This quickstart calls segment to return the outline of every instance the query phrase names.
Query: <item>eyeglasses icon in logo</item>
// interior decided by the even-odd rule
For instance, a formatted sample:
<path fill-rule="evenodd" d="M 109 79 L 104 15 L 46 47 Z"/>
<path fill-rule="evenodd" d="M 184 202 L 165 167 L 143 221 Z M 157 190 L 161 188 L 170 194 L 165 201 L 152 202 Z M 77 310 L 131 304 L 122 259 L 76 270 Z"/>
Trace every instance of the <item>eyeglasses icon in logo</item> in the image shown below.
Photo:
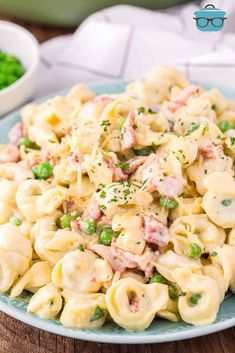
<path fill-rule="evenodd" d="M 228 18 L 224 17 L 226 13 L 226 12 L 221 10 L 217 8 L 216 9 L 214 5 L 210 4 L 207 4 L 204 8 L 194 12 L 195 16 L 197 16 L 193 18 L 196 20 L 196 24 L 197 28 L 201 31 L 220 31 L 224 26 L 224 21 Z"/>

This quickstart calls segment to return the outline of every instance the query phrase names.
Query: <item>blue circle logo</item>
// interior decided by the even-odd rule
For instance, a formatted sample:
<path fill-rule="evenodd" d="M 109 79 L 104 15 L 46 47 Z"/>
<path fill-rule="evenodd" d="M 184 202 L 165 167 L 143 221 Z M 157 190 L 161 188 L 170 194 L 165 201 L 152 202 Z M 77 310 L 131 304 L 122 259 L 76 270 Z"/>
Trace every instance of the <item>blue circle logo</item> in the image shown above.
<path fill-rule="evenodd" d="M 201 31 L 220 31 L 224 26 L 224 22 L 226 19 L 225 14 L 226 16 L 226 12 L 221 10 L 217 8 L 213 5 L 212 4 L 208 4 L 204 8 L 194 12 L 195 17 L 192 17 L 195 19 L 196 23 L 196 27 Z"/>

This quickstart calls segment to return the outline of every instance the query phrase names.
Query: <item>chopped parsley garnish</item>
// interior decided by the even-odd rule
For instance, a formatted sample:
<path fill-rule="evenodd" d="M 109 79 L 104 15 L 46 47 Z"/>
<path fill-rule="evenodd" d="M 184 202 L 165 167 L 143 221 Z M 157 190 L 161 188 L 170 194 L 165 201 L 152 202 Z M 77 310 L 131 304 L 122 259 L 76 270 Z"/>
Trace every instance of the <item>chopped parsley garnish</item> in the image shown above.
<path fill-rule="evenodd" d="M 117 162 L 116 167 L 120 168 L 124 170 L 128 169 L 130 166 L 130 164 L 126 162 L 122 163 L 118 163 Z"/>
<path fill-rule="evenodd" d="M 228 199 L 226 199 L 222 201 L 221 204 L 226 207 L 230 206 L 232 202 L 232 200 Z"/>
<path fill-rule="evenodd" d="M 177 207 L 178 206 L 178 202 L 173 198 L 163 197 L 161 197 L 159 201 L 160 205 L 165 208 L 168 209 L 173 209 Z"/>
<path fill-rule="evenodd" d="M 15 226 L 19 226 L 23 223 L 22 222 L 17 216 L 13 214 L 10 218 L 9 222 L 12 224 L 17 225 Z"/>
<path fill-rule="evenodd" d="M 192 305 L 197 305 L 202 296 L 200 293 L 196 293 L 192 294 L 192 295 L 189 300 Z"/>
<path fill-rule="evenodd" d="M 133 149 L 134 154 L 137 156 L 146 156 L 150 155 L 150 154 L 155 152 L 154 146 L 147 146 L 141 149 Z"/>
<path fill-rule="evenodd" d="M 155 110 L 154 112 L 150 107 L 148 110 L 149 115 L 150 114 L 156 114 Z"/>
<path fill-rule="evenodd" d="M 104 199 L 106 197 L 106 193 L 103 189 L 100 194 L 100 198 Z"/>
<path fill-rule="evenodd" d="M 139 107 L 138 109 L 137 107 L 138 114 L 143 113 L 145 113 L 145 108 L 143 107 Z"/>
<path fill-rule="evenodd" d="M 231 129 L 235 128 L 234 127 L 233 123 L 227 120 L 223 120 L 219 123 L 218 127 L 219 125 L 220 130 L 224 133 Z"/>
<path fill-rule="evenodd" d="M 235 137 L 230 137 L 230 140 L 232 147 L 235 143 Z"/>
<path fill-rule="evenodd" d="M 91 322 L 101 319 L 105 314 L 105 310 L 103 309 L 98 305 L 97 305 L 93 314 L 90 319 L 90 323 Z"/>
<path fill-rule="evenodd" d="M 213 251 L 214 252 L 211 252 L 210 256 L 213 257 L 214 257 L 218 255 L 217 252 Z"/>
<path fill-rule="evenodd" d="M 109 125 L 110 127 L 111 124 L 109 120 L 103 120 L 101 124 L 101 126 L 105 127 L 104 128 L 105 133 L 106 132 Z"/>
<path fill-rule="evenodd" d="M 85 251 L 83 245 L 81 244 L 79 244 L 78 249 L 82 252 L 84 252 Z"/>
<path fill-rule="evenodd" d="M 188 134 L 189 135 L 193 133 L 195 131 L 200 127 L 200 123 L 193 123 L 195 122 L 191 123 L 188 129 L 187 135 Z"/>

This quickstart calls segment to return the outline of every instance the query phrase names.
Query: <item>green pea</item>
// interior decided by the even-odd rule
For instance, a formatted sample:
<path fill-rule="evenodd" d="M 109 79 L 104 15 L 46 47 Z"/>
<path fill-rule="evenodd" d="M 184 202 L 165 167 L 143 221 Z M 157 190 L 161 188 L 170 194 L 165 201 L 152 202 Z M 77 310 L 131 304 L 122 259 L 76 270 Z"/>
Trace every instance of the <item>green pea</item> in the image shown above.
<path fill-rule="evenodd" d="M 71 229 L 71 221 L 76 220 L 76 219 L 78 216 L 77 212 L 71 212 L 64 214 L 60 219 L 60 224 L 62 228 L 66 228 Z"/>
<path fill-rule="evenodd" d="M 200 127 L 200 123 L 193 123 L 195 122 L 191 123 L 188 129 L 187 135 L 188 134 L 189 135 L 193 133 L 195 131 Z"/>
<path fill-rule="evenodd" d="M 150 280 L 150 283 L 158 283 L 167 284 L 167 282 L 166 278 L 161 275 L 160 273 L 156 272 L 155 272 Z"/>
<path fill-rule="evenodd" d="M 97 226 L 95 220 L 91 219 L 87 219 L 80 222 L 80 224 L 81 230 L 85 233 L 91 235 L 96 232 Z"/>
<path fill-rule="evenodd" d="M 0 61 L 4 61 L 6 57 L 6 54 L 4 52 L 0 51 Z"/>
<path fill-rule="evenodd" d="M 103 228 L 100 234 L 100 243 L 106 245 L 110 245 L 113 237 L 117 237 L 117 233 L 113 231 L 111 227 L 106 227 L 104 228 Z"/>
<path fill-rule="evenodd" d="M 174 300 L 176 300 L 177 299 L 179 295 L 178 296 L 178 291 L 177 287 L 173 284 L 169 284 L 168 287 L 168 293 L 170 298 Z"/>
<path fill-rule="evenodd" d="M 122 130 L 124 124 L 126 119 L 123 117 L 121 117 L 117 119 L 117 125 L 120 130 Z"/>
<path fill-rule="evenodd" d="M 12 224 L 17 225 L 15 226 L 19 226 L 23 223 L 22 222 L 17 216 L 13 214 L 10 218 L 9 222 Z"/>
<path fill-rule="evenodd" d="M 33 141 L 27 138 L 22 138 L 24 139 L 21 139 L 18 145 L 21 146 L 23 145 L 25 148 L 31 149 L 40 150 L 40 147 Z"/>
<path fill-rule="evenodd" d="M 17 81 L 18 78 L 17 77 L 13 75 L 9 75 L 8 77 L 7 75 L 6 81 L 6 85 L 9 86 Z"/>
<path fill-rule="evenodd" d="M 189 299 L 190 303 L 193 305 L 197 305 L 199 300 L 201 299 L 202 295 L 199 293 L 194 293 Z"/>
<path fill-rule="evenodd" d="M 200 246 L 198 244 L 194 243 L 189 243 L 185 249 L 184 254 L 185 256 L 193 258 L 200 258 L 202 254 L 202 250 Z"/>
<path fill-rule="evenodd" d="M 15 82 L 25 73 L 25 71 L 22 65 L 19 60 L 19 59 L 12 55 L 8 55 L 0 50 L 0 90 L 5 88 L 9 86 Z"/>
<path fill-rule="evenodd" d="M 160 205 L 165 208 L 168 209 L 173 209 L 177 207 L 178 206 L 178 202 L 173 198 L 163 197 L 161 197 L 159 201 Z"/>
<path fill-rule="evenodd" d="M 5 62 L 10 63 L 10 64 L 15 63 L 20 64 L 20 63 L 19 59 L 12 55 L 6 55 L 5 58 Z"/>
<path fill-rule="evenodd" d="M 13 68 L 13 72 L 19 79 L 22 75 L 23 77 L 24 72 L 25 72 L 23 68 L 24 67 L 18 66 L 20 65 L 15 65 Z"/>
<path fill-rule="evenodd" d="M 220 122 L 218 126 L 219 126 L 220 130 L 224 133 L 229 130 L 234 128 L 234 127 L 233 123 L 227 120 L 224 120 Z"/>
<path fill-rule="evenodd" d="M 147 146 L 141 149 L 133 149 L 134 154 L 137 156 L 146 156 L 150 155 L 150 154 L 155 152 L 154 147 L 152 146 Z"/>
<path fill-rule="evenodd" d="M 32 167 L 32 170 L 36 177 L 36 178 L 45 180 L 51 177 L 53 173 L 53 166 L 48 162 L 43 162 L 37 165 Z"/>

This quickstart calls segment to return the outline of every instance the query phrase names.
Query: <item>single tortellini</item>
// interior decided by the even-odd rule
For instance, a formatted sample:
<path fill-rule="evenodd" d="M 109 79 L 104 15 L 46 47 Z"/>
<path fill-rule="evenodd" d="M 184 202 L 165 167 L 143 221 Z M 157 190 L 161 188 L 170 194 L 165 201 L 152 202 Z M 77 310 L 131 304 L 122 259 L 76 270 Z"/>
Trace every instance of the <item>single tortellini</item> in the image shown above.
<path fill-rule="evenodd" d="M 51 282 L 51 273 L 52 269 L 51 265 L 45 262 L 37 262 L 32 265 L 32 266 L 19 280 L 13 287 L 10 294 L 11 298 L 13 298 L 19 296 L 22 292 L 25 289 L 31 292 L 36 292 L 39 288 L 44 286 Z"/>
<path fill-rule="evenodd" d="M 235 182 L 232 176 L 227 173 L 223 173 L 217 172 L 210 175 L 204 180 L 204 184 L 207 190 L 206 194 L 204 195 L 202 205 L 209 218 L 216 224 L 225 229 L 235 227 Z"/>
<path fill-rule="evenodd" d="M 84 157 L 84 161 L 82 165 L 84 167 L 88 174 L 90 181 L 95 184 L 96 189 L 98 188 L 101 183 L 102 185 L 102 183 L 106 185 L 112 183 L 113 176 L 113 172 L 112 171 L 104 161 L 102 153 L 100 152 L 97 154 L 93 152 L 91 155 L 86 154 Z"/>
<path fill-rule="evenodd" d="M 62 298 L 58 289 L 51 283 L 50 283 L 40 288 L 31 298 L 27 308 L 27 311 L 35 314 L 41 318 L 46 319 L 53 319 L 57 316 L 60 311 L 62 307 Z"/>
<path fill-rule="evenodd" d="M 82 251 L 80 250 L 75 250 L 65 255 L 55 266 L 52 272 L 52 281 L 56 287 L 63 289 L 67 289 L 79 293 L 93 293 L 99 291 L 103 283 L 107 282 L 112 279 L 113 273 L 112 269 L 108 262 L 100 258 L 91 251 L 87 250 Z"/>
<path fill-rule="evenodd" d="M 63 186 L 66 184 L 70 185 L 71 184 L 76 183 L 77 179 L 77 173 L 76 169 L 71 166 L 67 160 L 62 160 L 62 161 L 54 166 L 53 173 L 55 179 L 58 184 Z"/>
<path fill-rule="evenodd" d="M 119 206 L 129 205 L 133 205 L 146 206 L 152 202 L 152 198 L 151 194 L 144 190 L 141 190 L 139 183 L 129 182 L 124 182 L 120 183 L 116 182 L 110 184 L 97 193 L 96 194 L 96 199 L 99 204 L 102 211 L 106 214 L 112 216 L 117 212 Z"/>
<path fill-rule="evenodd" d="M 0 248 L 9 251 L 7 250 L 12 251 L 21 255 L 25 257 L 29 260 L 31 260 L 32 254 L 32 249 L 30 241 L 24 237 L 19 228 L 19 227 L 9 223 L 4 223 L 6 224 L 0 225 Z"/>
<path fill-rule="evenodd" d="M 46 125 L 40 124 L 36 124 L 38 125 L 31 125 L 28 130 L 28 136 L 30 140 L 35 141 L 35 142 L 38 146 L 42 147 L 48 144 L 49 141 L 53 141 L 53 143 L 58 143 L 58 140 L 56 134 Z"/>
<path fill-rule="evenodd" d="M 20 254 L 10 250 L 6 251 L 5 249 L 0 248 L 0 294 L 5 292 L 8 291 L 14 282 L 19 276 L 23 275 L 25 271 L 29 268 L 29 262 L 28 258 Z"/>
<path fill-rule="evenodd" d="M 207 325 L 212 323 L 215 321 L 219 307 L 220 301 L 220 294 L 218 286 L 216 281 L 209 277 L 199 274 L 192 273 L 189 269 L 176 269 L 174 272 L 174 276 L 176 280 L 182 291 L 186 292 L 186 296 L 180 296 L 178 301 L 178 305 L 179 313 L 183 320 L 191 324 L 196 325 Z"/>
<path fill-rule="evenodd" d="M 135 130 L 135 134 L 136 142 L 135 146 L 138 148 L 141 148 L 145 146 L 149 146 L 153 145 L 154 146 L 158 146 L 164 144 L 169 140 L 169 136 L 168 135 L 161 132 L 156 132 L 152 130 L 148 124 L 144 124 L 141 122 L 137 120 L 137 125 L 136 123 L 137 128 Z"/>
<path fill-rule="evenodd" d="M 176 282 L 174 276 L 174 270 L 180 268 L 178 269 L 183 269 L 188 268 L 194 273 L 200 273 L 202 268 L 202 267 L 201 263 L 199 259 L 189 258 L 185 256 L 181 256 L 175 253 L 171 250 L 169 250 L 165 253 L 159 256 L 155 265 L 158 272 L 171 282 Z"/>
<path fill-rule="evenodd" d="M 169 155 L 169 153 L 174 155 L 180 162 L 182 166 L 183 170 L 184 169 L 190 166 L 195 160 L 197 156 L 198 148 L 198 146 L 196 142 L 189 136 L 181 137 L 183 136 L 173 136 L 169 141 L 169 142 L 160 147 L 157 151 L 157 155 L 159 155 L 163 157 Z"/>
<path fill-rule="evenodd" d="M 30 262 L 32 255 L 32 250 L 30 241 L 25 238 L 22 234 L 17 226 L 7 223 L 0 226 L 0 293 L 6 292 L 12 285 L 15 280 L 20 276 L 24 274 L 29 268 Z"/>
<path fill-rule="evenodd" d="M 33 179 L 34 177 L 34 175 L 32 171 L 28 168 L 22 164 L 20 164 L 21 162 L 19 163 L 8 163 L 0 164 L 0 179 L 6 179 L 9 181 L 14 181 L 17 183 L 19 183 L 27 179 Z"/>
<path fill-rule="evenodd" d="M 217 266 L 222 272 L 222 276 L 225 287 L 224 288 L 224 293 L 227 291 L 229 286 L 232 291 L 235 292 L 235 247 L 232 246 L 224 243 L 223 247 L 217 248 L 216 247 L 213 253 L 217 255 L 211 258 L 212 265 Z M 220 280 L 217 278 L 215 278 L 216 281 Z"/>
<path fill-rule="evenodd" d="M 107 309 L 105 299 L 105 295 L 100 293 L 84 294 L 80 294 L 66 290 L 61 293 L 65 299 L 65 305 L 61 315 L 60 320 L 64 327 L 76 328 L 81 329 L 97 329 L 104 325 L 107 315 Z"/>
<path fill-rule="evenodd" d="M 105 296 L 108 309 L 113 320 L 120 326 L 126 329 L 135 330 L 142 330 L 147 328 L 153 320 L 157 312 L 158 312 L 166 307 L 168 299 L 168 288 L 166 285 L 157 283 L 149 284 L 143 284 L 131 278 L 125 278 L 118 281 L 109 288 Z"/>
<path fill-rule="evenodd" d="M 208 218 L 204 213 L 199 215 L 189 215 L 180 217 L 176 219 L 173 223 L 170 228 L 170 232 L 171 240 L 174 246 L 174 251 L 178 254 L 183 256 L 185 249 L 189 243 L 196 243 L 201 247 L 202 251 L 209 252 L 217 246 L 223 246 L 226 236 L 225 231 L 221 228 L 215 226 Z"/>
<path fill-rule="evenodd" d="M 202 267 L 202 274 L 208 277 L 210 277 L 216 281 L 219 289 L 220 295 L 220 297 L 221 303 L 224 299 L 225 293 L 228 288 L 228 284 L 225 279 L 223 270 L 221 266 L 214 265 L 210 263 L 207 264 Z"/>
<path fill-rule="evenodd" d="M 34 248 L 39 257 L 43 260 L 50 262 L 51 264 L 55 264 L 67 253 L 72 250 L 78 249 L 79 245 L 86 246 L 89 240 L 94 240 L 94 236 L 83 235 L 79 232 L 75 232 L 68 229 L 58 229 L 56 224 L 57 220 L 61 217 L 62 214 L 59 210 L 50 216 L 44 217 L 38 220 L 33 227 L 31 231 L 31 238 L 34 243 Z"/>
<path fill-rule="evenodd" d="M 67 189 L 58 185 L 52 188 L 49 184 L 44 181 L 36 180 L 25 180 L 20 184 L 16 194 L 16 202 L 18 207 L 20 211 L 27 221 L 32 222 L 36 221 L 37 219 L 49 214 L 53 213 L 62 203 L 66 197 Z"/>
<path fill-rule="evenodd" d="M 204 195 L 206 191 L 206 188 L 204 183 L 206 178 L 211 174 L 217 172 L 226 172 L 232 175 L 233 173 L 232 166 L 233 162 L 231 158 L 225 155 L 221 149 L 221 146 L 214 147 L 208 146 L 204 146 L 199 152 L 199 156 L 197 160 L 193 164 L 187 168 L 187 172 L 188 176 L 191 181 L 195 182 L 197 190 L 201 195 Z"/>

